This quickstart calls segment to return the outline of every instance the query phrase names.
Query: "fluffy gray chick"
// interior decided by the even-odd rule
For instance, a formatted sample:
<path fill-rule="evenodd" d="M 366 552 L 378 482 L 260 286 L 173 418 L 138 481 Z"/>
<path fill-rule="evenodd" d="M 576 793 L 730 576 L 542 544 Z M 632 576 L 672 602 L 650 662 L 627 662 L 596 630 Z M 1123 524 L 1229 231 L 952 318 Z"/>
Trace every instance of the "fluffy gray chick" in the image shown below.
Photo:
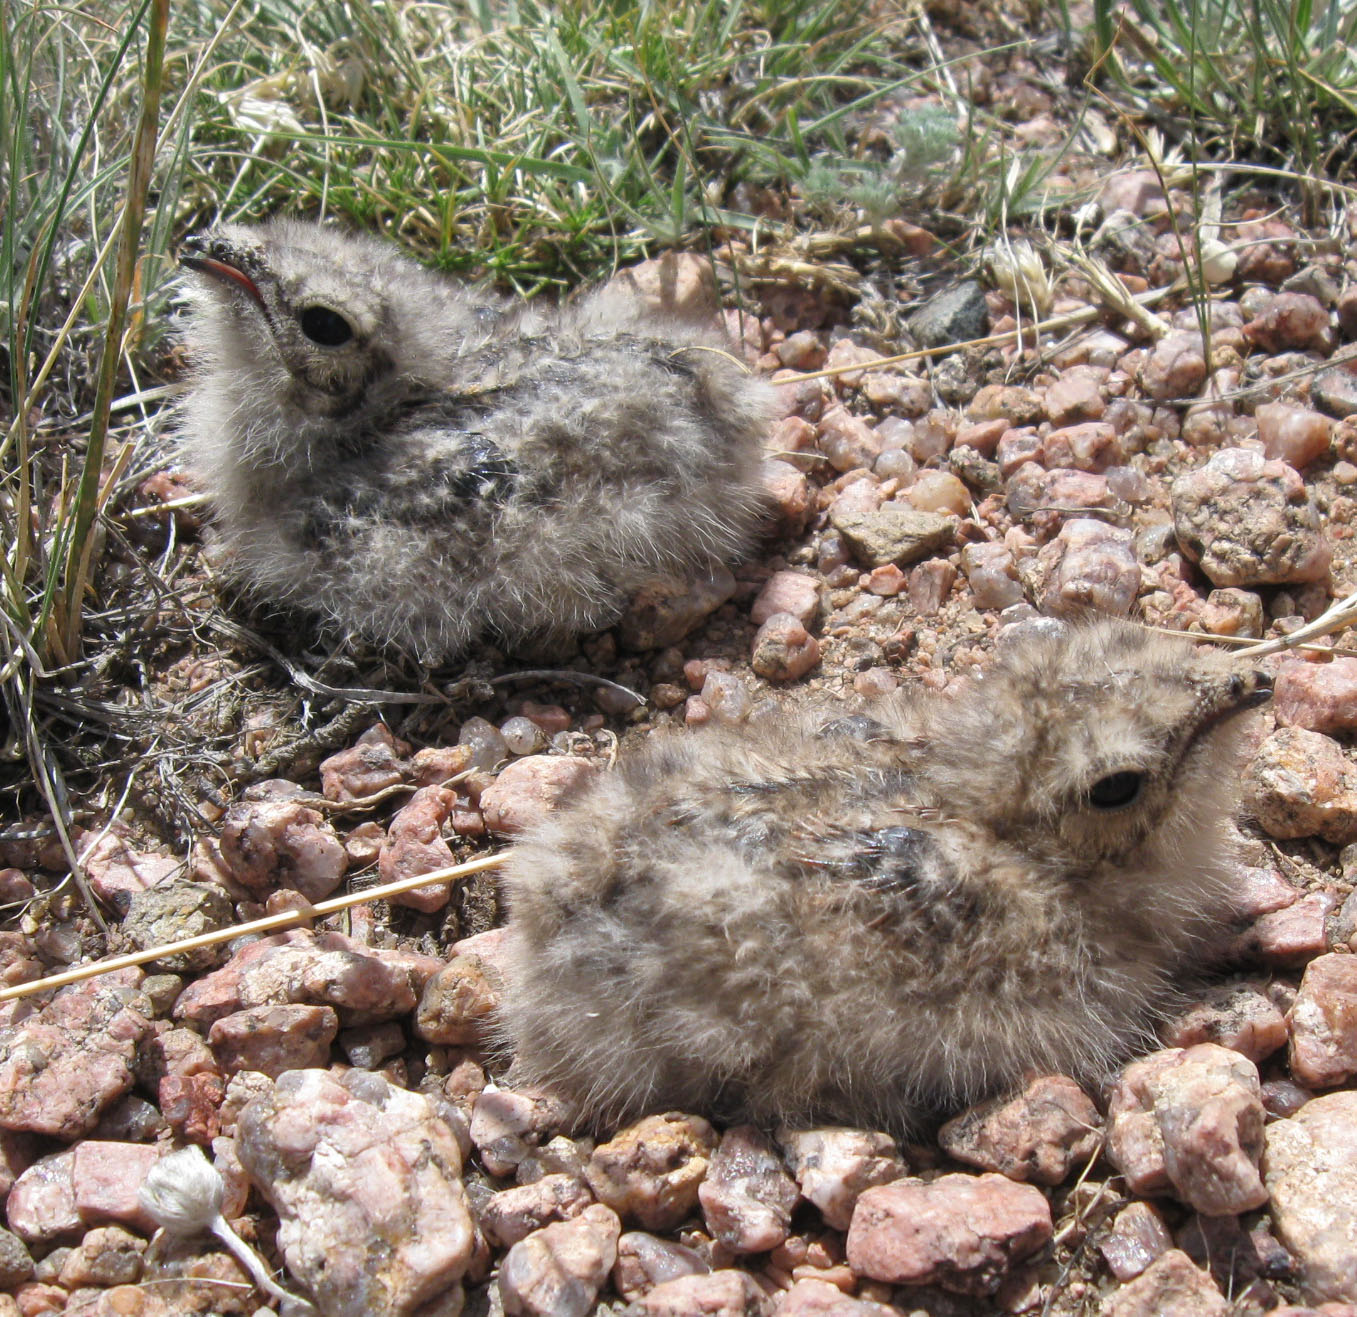
<path fill-rule="evenodd" d="M 555 311 L 511 304 L 477 294 L 404 258 L 390 244 L 285 220 L 258 227 L 225 226 L 185 242 L 180 261 L 190 269 L 192 385 L 178 423 L 182 449 L 209 492 L 226 570 L 262 597 L 306 608 L 339 632 L 407 648 L 429 662 L 451 658 L 483 629 L 507 639 L 554 639 L 611 622 L 636 584 L 650 574 L 694 571 L 741 552 L 757 521 L 759 447 L 768 416 L 768 388 L 752 380 L 700 330 L 648 314 L 635 299 L 605 292 Z"/>
<path fill-rule="evenodd" d="M 955 1108 L 1011 1086 L 1029 1069 L 1095 1079 L 1143 1043 L 1229 924 L 1237 859 L 1236 808 L 1242 713 L 1268 698 L 1267 676 L 1129 624 L 1101 622 L 1028 642 L 955 697 L 917 693 L 879 702 L 866 717 L 811 713 L 771 725 L 656 738 L 517 844 L 505 878 L 511 916 L 502 1027 L 519 1077 L 564 1091 L 598 1124 L 672 1107 L 767 1123 L 811 1118 L 906 1131 L 920 1114 Z"/>

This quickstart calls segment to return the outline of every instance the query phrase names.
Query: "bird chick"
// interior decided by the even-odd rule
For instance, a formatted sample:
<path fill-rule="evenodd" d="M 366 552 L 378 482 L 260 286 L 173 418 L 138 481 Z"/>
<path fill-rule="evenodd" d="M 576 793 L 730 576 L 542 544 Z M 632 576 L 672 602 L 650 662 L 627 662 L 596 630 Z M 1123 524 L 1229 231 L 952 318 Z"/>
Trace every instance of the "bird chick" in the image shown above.
<path fill-rule="evenodd" d="M 518 1077 L 563 1091 L 599 1124 L 674 1107 L 764 1123 L 811 1118 L 906 1131 L 920 1116 L 959 1107 L 1016 1084 L 1029 1069 L 1093 1080 L 1144 1043 L 1231 921 L 1238 838 L 1233 826 L 1244 711 L 1267 699 L 1271 680 L 1221 654 L 1106 620 L 1023 642 L 955 698 L 923 692 L 884 699 L 863 716 L 814 711 L 760 725 L 658 738 L 559 809 L 518 843 L 504 876 L 511 917 L 501 1027 Z"/>
<path fill-rule="evenodd" d="M 758 465 L 770 394 L 697 328 L 649 314 L 637 300 L 608 290 L 557 310 L 501 302 L 426 270 L 382 242 L 283 220 L 259 227 L 225 226 L 185 242 L 180 262 L 191 271 L 188 344 L 196 369 L 179 420 L 181 448 L 211 495 L 216 532 L 228 571 L 262 597 L 307 608 L 338 632 L 409 649 L 429 663 L 452 658 L 482 629 L 508 640 L 557 639 L 608 623 L 647 575 L 695 571 L 738 553 L 748 542 L 759 514 Z"/>

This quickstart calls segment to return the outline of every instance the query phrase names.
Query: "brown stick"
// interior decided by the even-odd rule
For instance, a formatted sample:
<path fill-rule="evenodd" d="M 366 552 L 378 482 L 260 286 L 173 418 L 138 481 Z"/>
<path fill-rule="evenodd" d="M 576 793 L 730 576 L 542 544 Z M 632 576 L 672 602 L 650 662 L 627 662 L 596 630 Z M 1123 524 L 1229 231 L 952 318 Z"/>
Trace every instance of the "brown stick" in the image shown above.
<path fill-rule="evenodd" d="M 166 957 L 231 940 L 248 934 L 279 931 L 368 902 L 393 896 L 435 883 L 450 882 L 461 877 L 499 867 L 507 861 L 510 853 L 506 851 L 331 899 L 303 908 L 284 911 L 239 925 L 233 925 L 182 940 L 79 966 L 42 979 L 7 987 L 0 991 L 0 1002 L 18 999 Z"/>

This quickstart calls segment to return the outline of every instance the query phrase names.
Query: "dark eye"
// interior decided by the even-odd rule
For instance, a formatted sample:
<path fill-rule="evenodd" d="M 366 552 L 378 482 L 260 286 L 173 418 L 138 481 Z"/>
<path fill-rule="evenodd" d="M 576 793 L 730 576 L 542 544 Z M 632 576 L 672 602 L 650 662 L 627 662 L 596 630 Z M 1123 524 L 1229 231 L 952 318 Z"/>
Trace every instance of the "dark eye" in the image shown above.
<path fill-rule="evenodd" d="M 1145 773 L 1128 770 L 1111 774 L 1095 783 L 1088 792 L 1088 801 L 1095 809 L 1112 810 L 1128 806 L 1139 797 L 1145 781 Z"/>
<path fill-rule="evenodd" d="M 354 338 L 354 329 L 344 316 L 327 307 L 317 305 L 304 308 L 298 317 L 301 330 L 310 340 L 319 345 L 329 347 L 339 346 Z"/>

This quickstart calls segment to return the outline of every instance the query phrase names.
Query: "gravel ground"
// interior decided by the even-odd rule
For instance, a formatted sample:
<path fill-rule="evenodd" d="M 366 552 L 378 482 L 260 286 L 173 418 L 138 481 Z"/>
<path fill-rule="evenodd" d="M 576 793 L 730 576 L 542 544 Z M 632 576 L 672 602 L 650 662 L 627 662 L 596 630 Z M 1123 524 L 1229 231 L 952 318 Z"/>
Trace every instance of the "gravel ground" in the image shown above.
<path fill-rule="evenodd" d="M 494 877 L 413 892 L 401 906 L 361 907 L 312 928 L 203 951 L 0 1008 L 0 1175 L 9 1231 L 0 1231 L 0 1313 L 205 1314 L 280 1310 L 215 1243 L 157 1233 L 136 1193 L 148 1169 L 173 1146 L 201 1145 L 225 1177 L 222 1213 L 327 1314 L 732 1314 L 1357 1314 L 1357 761 L 1357 641 L 1340 631 L 1306 652 L 1267 659 L 1277 690 L 1244 781 L 1241 826 L 1251 839 L 1233 965 L 1163 1037 L 1095 1093 L 1049 1075 L 902 1145 L 875 1131 L 716 1129 L 698 1113 L 658 1113 L 601 1141 L 572 1135 L 574 1116 L 549 1094 L 507 1089 L 488 1032 L 501 982 Z M 243 650 L 196 648 L 162 656 L 153 688 L 183 710 L 183 746 L 227 744 L 234 784 L 202 786 L 189 858 L 140 822 L 165 801 L 140 796 L 124 821 L 81 838 L 90 884 L 118 915 L 109 949 L 135 948 L 324 898 L 336 889 L 426 872 L 510 839 L 572 781 L 665 726 L 766 717 L 788 700 L 873 697 L 914 681 L 942 690 L 983 668 L 1000 630 L 1027 617 L 1094 609 L 1212 638 L 1285 636 L 1357 586 L 1352 530 L 1357 464 L 1357 251 L 1351 214 L 1323 233 L 1297 230 L 1262 196 L 1241 199 L 1221 227 L 1232 254 L 1206 309 L 1175 286 L 1185 267 L 1170 213 L 1190 219 L 1190 201 L 1143 172 L 1106 181 L 1089 249 L 1121 293 L 1166 293 L 1133 315 L 1085 266 L 1056 280 L 1048 309 L 1080 324 L 1038 336 L 1005 293 L 960 281 L 926 231 L 888 222 L 872 267 L 931 290 L 900 349 L 1018 329 L 1021 337 L 886 368 L 851 304 L 790 285 L 766 291 L 762 317 L 727 317 L 756 369 L 786 379 L 767 454 L 776 525 L 757 556 L 727 574 L 647 591 L 614 629 L 585 640 L 566 666 L 638 691 L 536 680 L 489 687 L 483 677 L 520 666 L 484 648 L 449 706 L 355 706 L 281 753 L 283 716 Z M 30 980 L 101 946 L 76 896 L 46 896 L 0 936 L 2 982 Z M 0 841 L 4 901 L 28 901 L 62 865 L 50 841 Z M 205 620 L 217 607 L 190 575 L 181 606 Z M 172 473 L 151 484 L 151 498 L 182 492 Z"/>

